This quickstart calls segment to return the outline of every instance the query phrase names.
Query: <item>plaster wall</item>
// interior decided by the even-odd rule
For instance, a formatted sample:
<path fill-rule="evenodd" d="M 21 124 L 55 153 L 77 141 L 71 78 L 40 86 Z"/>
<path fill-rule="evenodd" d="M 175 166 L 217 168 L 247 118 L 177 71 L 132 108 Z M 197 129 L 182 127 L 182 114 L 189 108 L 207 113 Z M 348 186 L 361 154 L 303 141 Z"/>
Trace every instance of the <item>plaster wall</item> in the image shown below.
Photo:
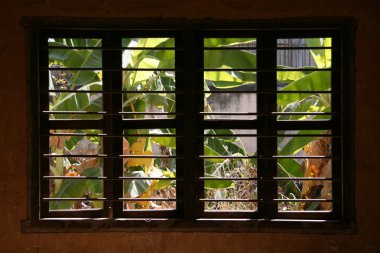
<path fill-rule="evenodd" d="M 152 0 L 7 0 L 0 0 L 0 252 L 8 253 L 29 252 L 37 253 L 102 252 L 231 252 L 282 252 L 319 252 L 380 252 L 380 198 L 380 171 L 378 167 L 380 132 L 380 116 L 377 105 L 380 93 L 378 72 L 380 55 L 380 0 L 290 0 L 286 1 L 266 0 L 195 0 L 191 1 L 177 0 L 156 1 Z M 19 23 L 22 16 L 130 17 L 178 17 L 199 18 L 208 17 L 224 19 L 232 19 L 265 18 L 269 19 L 286 17 L 345 16 L 355 17 L 358 22 L 356 41 L 355 87 L 356 119 L 356 204 L 358 233 L 350 235 L 325 235 L 250 233 L 243 234 L 195 233 L 123 233 L 119 232 L 68 234 L 21 234 L 20 229 L 20 220 L 26 218 L 26 186 L 27 182 L 26 145 L 26 86 L 25 33 Z"/>

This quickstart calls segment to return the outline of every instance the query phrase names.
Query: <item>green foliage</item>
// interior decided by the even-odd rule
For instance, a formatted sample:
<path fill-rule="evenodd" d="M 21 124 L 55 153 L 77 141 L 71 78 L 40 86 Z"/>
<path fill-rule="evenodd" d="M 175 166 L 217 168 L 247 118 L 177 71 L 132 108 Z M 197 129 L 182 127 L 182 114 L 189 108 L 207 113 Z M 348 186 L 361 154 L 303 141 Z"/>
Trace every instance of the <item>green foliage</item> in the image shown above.
<path fill-rule="evenodd" d="M 124 192 L 127 193 L 131 196 L 130 197 L 134 198 L 138 197 L 143 194 L 152 183 L 152 180 L 138 180 L 139 177 L 149 177 L 142 171 L 132 171 L 127 173 L 125 176 L 128 177 L 134 177 L 137 179 L 135 180 L 124 180 Z"/>
<path fill-rule="evenodd" d="M 69 114 L 55 114 L 50 116 L 51 119 L 102 119 L 101 115 L 83 115 L 75 114 L 76 111 L 98 112 L 103 110 L 102 95 L 95 93 L 68 93 L 67 90 L 90 91 L 102 91 L 102 72 L 98 70 L 59 70 L 63 68 L 102 68 L 101 49 L 74 49 L 70 47 L 101 46 L 101 39 L 49 39 L 49 45 L 64 47 L 59 49 L 49 49 L 49 65 L 52 69 L 49 73 L 49 89 L 59 90 L 49 94 L 50 110 L 58 112 L 69 111 Z M 175 91 L 175 75 L 172 70 L 175 66 L 175 50 L 156 50 L 160 48 L 174 47 L 174 39 L 166 38 L 125 38 L 122 42 L 124 47 L 140 47 L 145 49 L 124 49 L 122 56 L 123 68 L 151 69 L 142 71 L 123 71 L 123 91 L 141 91 L 141 93 L 126 93 L 122 95 L 124 112 L 175 112 L 176 96 L 168 91 Z M 319 91 L 327 91 L 331 89 L 331 71 L 312 71 L 309 67 L 294 71 L 277 71 L 277 81 L 281 83 L 280 91 L 294 91 L 294 93 L 277 93 L 278 112 L 329 112 L 331 107 L 331 97 L 327 94 L 318 94 Z M 213 129 L 204 134 L 216 135 L 204 137 L 204 156 L 233 156 L 233 159 L 215 158 L 206 158 L 204 162 L 204 176 L 211 178 L 229 177 L 234 174 L 243 177 L 252 177 L 252 170 L 257 171 L 255 160 L 241 158 L 250 155 L 239 138 L 229 129 Z M 256 53 L 252 50 L 205 50 L 204 51 L 204 67 L 210 69 L 218 69 L 222 71 L 204 71 L 205 91 L 212 87 L 219 89 L 235 89 L 248 84 L 256 84 L 256 72 L 233 70 L 240 68 L 256 69 Z M 176 168 L 175 159 L 156 158 L 148 167 L 150 160 L 143 160 L 136 166 L 123 165 L 124 176 L 137 178 L 123 181 L 124 197 L 148 197 L 155 192 L 164 191 L 176 186 L 175 180 L 154 180 L 138 179 L 144 177 L 158 177 L 172 178 L 176 177 Z M 176 134 L 173 129 L 127 130 L 125 134 L 158 134 L 145 140 L 145 145 L 137 150 L 138 137 L 126 137 L 131 152 L 152 152 L 158 150 L 175 156 L 176 150 L 176 137 L 158 136 L 162 134 Z M 54 180 L 55 190 L 51 192 L 51 197 L 62 198 L 80 198 L 86 192 L 90 192 L 92 197 L 103 196 L 103 185 L 101 180 L 69 179 Z M 316 137 L 306 137 L 302 138 L 290 137 L 284 138 L 278 137 L 278 155 L 295 155 Z M 278 176 L 291 177 L 303 177 L 302 164 L 294 159 L 278 159 Z M 221 47 L 241 45 L 252 45 L 256 39 L 248 38 L 211 38 L 204 41 L 205 47 Z M 310 49 L 311 54 L 318 68 L 331 68 L 331 49 Z M 210 179 L 204 181 L 204 188 L 218 190 L 237 187 L 233 180 Z M 64 168 L 72 165 L 72 161 L 58 158 L 55 164 L 50 164 L 53 175 L 64 175 Z M 327 119 L 329 116 L 279 115 L 277 120 L 316 120 Z M 279 186 L 288 193 L 300 198 L 300 187 L 294 182 L 279 182 Z M 51 201 L 50 210 L 70 209 L 76 201 Z M 66 152 L 74 150 L 82 138 L 73 137 L 64 144 Z M 308 46 L 331 46 L 331 40 L 308 39 Z M 101 166 L 96 168 L 86 168 L 83 172 L 84 176 L 102 176 Z M 144 115 L 128 115 L 123 117 L 130 120 L 148 117 Z M 90 142 L 99 144 L 99 139 L 93 138 Z M 297 92 L 299 91 L 315 91 L 315 94 Z M 283 69 L 290 68 L 286 66 L 277 66 Z M 313 134 L 320 134 L 322 131 L 314 131 Z M 301 136 L 306 132 L 298 131 Z"/>

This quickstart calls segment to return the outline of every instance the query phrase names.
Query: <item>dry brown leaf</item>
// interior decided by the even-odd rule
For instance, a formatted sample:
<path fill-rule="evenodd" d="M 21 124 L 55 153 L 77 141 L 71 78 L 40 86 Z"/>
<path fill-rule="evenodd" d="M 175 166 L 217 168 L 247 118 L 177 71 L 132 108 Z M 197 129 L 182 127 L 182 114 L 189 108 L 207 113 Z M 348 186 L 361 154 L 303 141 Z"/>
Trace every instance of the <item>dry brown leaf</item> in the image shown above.
<path fill-rule="evenodd" d="M 307 180 L 303 182 L 302 193 L 302 198 L 309 199 L 322 198 L 331 199 L 331 181 L 315 180 Z M 304 167 L 304 177 L 331 177 L 331 160 L 327 159 L 311 158 L 312 159 L 307 159 L 303 165 Z M 304 151 L 307 156 L 331 156 L 331 137 L 321 137 L 309 144 L 310 145 L 305 146 Z M 320 205 L 320 209 L 325 210 L 331 210 L 331 203 L 327 202 Z M 305 210 L 310 204 L 305 202 L 301 204 L 301 208 Z"/>

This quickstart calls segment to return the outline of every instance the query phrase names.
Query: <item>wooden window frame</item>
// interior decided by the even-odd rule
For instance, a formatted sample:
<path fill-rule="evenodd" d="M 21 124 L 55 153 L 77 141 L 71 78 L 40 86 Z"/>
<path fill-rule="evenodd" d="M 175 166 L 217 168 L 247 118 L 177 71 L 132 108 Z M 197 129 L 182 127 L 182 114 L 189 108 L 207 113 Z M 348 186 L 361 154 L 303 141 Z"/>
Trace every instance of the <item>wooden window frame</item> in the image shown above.
<path fill-rule="evenodd" d="M 243 20 L 239 21 L 223 20 L 149 19 L 99 19 L 30 17 L 22 19 L 22 24 L 27 30 L 27 54 L 28 63 L 27 84 L 29 112 L 28 117 L 28 217 L 20 223 L 23 232 L 73 232 L 96 231 L 196 231 L 230 232 L 285 232 L 308 233 L 352 233 L 356 231 L 355 218 L 354 177 L 354 96 L 353 59 L 355 20 L 348 18 L 301 18 L 274 20 Z M 199 148 L 183 148 L 183 162 L 178 164 L 184 167 L 177 196 L 184 201 L 175 212 L 166 212 L 148 217 L 142 212 L 125 215 L 116 203 L 98 213 L 93 212 L 84 218 L 65 212 L 57 216 L 51 216 L 41 200 L 40 191 L 43 186 L 40 165 L 41 150 L 44 150 L 42 133 L 47 131 L 46 127 L 56 128 L 64 125 L 51 123 L 47 126 L 41 123 L 50 122 L 41 112 L 40 105 L 47 102 L 47 96 L 41 96 L 40 88 L 46 81 L 47 75 L 42 75 L 40 66 L 47 57 L 46 50 L 35 50 L 39 48 L 47 48 L 47 41 L 41 43 L 41 39 L 56 34 L 60 36 L 76 34 L 82 38 L 98 34 L 103 37 L 105 46 L 120 47 L 114 38 L 127 33 L 136 35 L 155 36 L 159 35 L 174 36 L 180 49 L 176 52 L 177 83 L 178 95 L 177 112 L 182 112 L 184 116 L 179 116 L 172 122 L 184 139 L 178 146 L 191 145 Z M 261 49 L 263 53 L 258 54 L 258 69 L 269 69 L 276 64 L 276 51 L 270 50 L 276 48 L 276 39 L 280 37 L 291 37 L 324 36 L 333 37 L 339 50 L 333 50 L 332 83 L 333 107 L 337 110 L 338 116 L 332 118 L 331 122 L 320 122 L 317 127 L 321 129 L 331 129 L 340 136 L 342 141 L 333 146 L 333 153 L 342 155 L 333 166 L 336 179 L 333 189 L 333 211 L 328 214 L 279 214 L 273 201 L 277 194 L 275 180 L 262 180 L 260 188 L 271 189 L 273 191 L 259 191 L 259 198 L 264 201 L 257 214 L 237 215 L 231 212 L 226 215 L 207 215 L 203 212 L 199 212 L 199 191 L 204 189 L 199 181 L 200 170 L 192 170 L 188 168 L 200 168 L 199 150 L 203 150 L 203 142 L 199 141 L 199 136 L 203 136 L 203 129 L 217 125 L 203 121 L 200 114 L 203 104 L 202 88 L 195 85 L 203 83 L 203 37 L 212 36 L 253 36 L 258 38 L 257 49 Z M 277 136 L 277 130 L 290 129 L 315 129 L 316 124 L 312 122 L 293 123 L 289 122 L 274 123 L 273 117 L 259 116 L 252 128 L 252 121 L 243 121 L 240 128 L 258 129 L 258 143 L 261 157 L 271 157 L 275 154 L 276 140 L 264 136 Z M 257 92 L 265 95 L 258 96 L 258 106 L 262 106 L 259 113 L 270 114 L 276 102 L 276 70 L 271 71 L 258 71 L 258 82 L 271 84 L 259 87 Z M 105 99 L 114 102 L 105 102 L 104 106 L 111 111 L 117 110 L 118 106 L 114 95 L 106 95 Z M 112 89 L 110 80 L 116 81 L 121 79 L 120 71 L 114 76 L 104 76 L 104 89 Z M 122 127 L 116 122 L 105 123 L 104 129 L 120 134 Z M 105 67 L 116 68 L 120 66 L 120 62 L 106 59 L 113 57 L 109 52 L 104 59 Z M 259 178 L 266 179 L 275 177 L 276 170 L 261 170 Z M 122 149 L 121 141 L 107 144 L 110 150 Z M 146 123 L 134 122 L 132 128 L 149 128 Z M 222 123 L 225 128 L 234 128 L 233 120 Z M 114 187 L 105 185 L 105 191 L 114 196 Z M 157 121 L 152 127 L 164 126 L 163 122 Z M 270 161 L 262 166 L 270 166 Z M 121 52 L 116 50 L 114 56 Z"/>

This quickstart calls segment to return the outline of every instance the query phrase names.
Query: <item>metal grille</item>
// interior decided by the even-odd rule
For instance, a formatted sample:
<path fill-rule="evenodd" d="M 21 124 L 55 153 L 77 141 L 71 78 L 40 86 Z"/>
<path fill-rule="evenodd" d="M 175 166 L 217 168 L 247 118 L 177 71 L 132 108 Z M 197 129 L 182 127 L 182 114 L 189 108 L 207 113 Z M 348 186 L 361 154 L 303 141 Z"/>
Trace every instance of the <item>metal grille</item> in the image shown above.
<path fill-rule="evenodd" d="M 174 174 L 181 175 L 183 168 L 175 169 L 177 163 L 184 156 L 181 149 L 173 154 L 170 149 L 160 145 L 163 141 L 171 141 L 175 151 L 178 135 L 175 129 L 181 125 L 182 117 L 181 109 L 176 104 L 176 94 L 181 92 L 181 85 L 177 85 L 175 77 L 177 70 L 175 62 L 179 60 L 177 47 L 181 42 L 172 31 L 162 33 L 165 37 L 160 37 L 160 33 L 148 34 L 153 37 L 142 37 L 142 33 L 118 32 L 88 32 L 84 35 L 77 32 L 57 32 L 52 31 L 41 35 L 40 77 L 42 81 L 40 86 L 41 130 L 41 187 L 42 217 L 140 217 L 148 218 L 163 217 L 176 217 L 182 208 L 181 195 L 181 184 Z M 153 104 L 147 104 L 147 97 L 155 100 L 170 98 L 171 106 L 167 108 Z M 164 191 L 158 189 L 159 182 L 177 186 Z M 155 166 L 163 166 L 168 170 L 166 175 L 158 173 Z M 169 61 L 159 61 L 162 55 L 169 55 Z M 168 79 L 169 87 L 164 86 L 162 77 Z M 153 53 L 152 57 L 143 57 L 143 53 Z M 168 163 L 172 164 L 174 171 L 169 171 Z M 146 98 L 143 108 L 134 106 L 144 102 Z"/>
<path fill-rule="evenodd" d="M 343 185 L 344 143 L 347 131 L 343 132 L 343 123 L 348 121 L 342 93 L 343 73 L 341 36 L 338 31 L 329 29 L 300 30 L 262 29 L 214 29 L 200 25 L 196 30 L 192 27 L 170 29 L 96 30 L 44 30 L 39 32 L 38 71 L 38 140 L 39 190 L 39 218 L 106 218 L 110 220 L 156 219 L 169 218 L 191 222 L 213 219 L 247 219 L 251 221 L 279 219 L 324 220 L 342 219 L 343 215 Z M 131 75 L 160 74 L 175 81 L 172 88 L 144 89 L 147 81 L 142 81 L 133 86 L 125 86 Z M 131 98 L 140 100 L 141 96 L 171 97 L 175 103 L 170 111 L 158 106 L 134 108 L 128 104 Z M 133 54 L 144 50 L 156 51 L 150 59 L 159 59 L 160 54 L 171 55 L 172 60 L 165 65 L 155 65 L 149 60 L 138 65 Z M 162 175 L 147 172 L 146 161 L 162 164 L 175 163 L 175 173 Z M 149 138 L 173 138 L 176 152 L 155 144 L 147 150 L 145 144 Z M 137 45 L 139 38 L 169 38 L 175 42 L 161 47 Z M 65 64 L 66 56 L 77 51 L 87 52 L 87 57 L 81 59 L 79 64 Z M 151 194 L 145 194 L 153 182 L 172 185 L 171 190 L 161 191 L 154 187 Z M 68 188 L 73 185 L 83 185 L 82 190 L 71 195 L 60 191 L 62 185 Z M 130 194 L 131 184 L 145 189 L 138 193 Z M 71 99 L 74 106 L 55 106 Z M 285 149 L 295 143 L 305 143 L 295 149 Z M 314 147 L 323 144 L 325 149 L 318 153 Z M 217 145 L 224 148 L 225 152 L 216 152 Z M 71 44 L 70 39 L 79 40 L 78 45 Z M 87 106 L 81 107 L 81 98 L 86 101 Z M 294 172 L 294 166 L 299 166 L 298 174 Z M 320 172 L 328 165 L 328 171 Z M 76 145 L 69 143 L 75 139 Z M 125 58 L 132 59 L 128 64 Z"/>

